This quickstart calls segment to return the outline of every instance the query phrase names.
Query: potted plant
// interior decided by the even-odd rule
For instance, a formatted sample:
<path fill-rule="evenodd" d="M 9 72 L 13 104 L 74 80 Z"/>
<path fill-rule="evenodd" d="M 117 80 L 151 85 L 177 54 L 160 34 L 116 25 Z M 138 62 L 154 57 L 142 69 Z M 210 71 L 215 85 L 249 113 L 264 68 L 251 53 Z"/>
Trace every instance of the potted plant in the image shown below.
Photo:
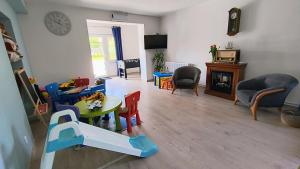
<path fill-rule="evenodd" d="M 154 67 L 154 71 L 156 72 L 160 72 L 164 71 L 165 65 L 165 61 L 163 52 L 157 51 L 154 55 L 153 59 L 152 60 L 153 65 Z"/>

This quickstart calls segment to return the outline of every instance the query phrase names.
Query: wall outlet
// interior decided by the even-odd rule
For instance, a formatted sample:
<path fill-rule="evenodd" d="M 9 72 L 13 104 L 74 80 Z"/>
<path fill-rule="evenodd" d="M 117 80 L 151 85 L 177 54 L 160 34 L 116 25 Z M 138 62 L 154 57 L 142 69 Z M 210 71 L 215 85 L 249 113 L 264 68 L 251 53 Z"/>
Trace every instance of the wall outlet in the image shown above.
<path fill-rule="evenodd" d="M 27 136 L 24 136 L 24 141 L 27 145 L 28 143 L 28 141 Z"/>

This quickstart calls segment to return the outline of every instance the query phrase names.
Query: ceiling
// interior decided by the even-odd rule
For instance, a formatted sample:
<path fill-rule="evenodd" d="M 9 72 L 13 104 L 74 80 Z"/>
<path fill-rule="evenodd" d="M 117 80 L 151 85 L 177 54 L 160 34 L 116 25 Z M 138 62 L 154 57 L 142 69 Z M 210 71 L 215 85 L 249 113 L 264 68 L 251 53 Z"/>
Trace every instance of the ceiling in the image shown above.
<path fill-rule="evenodd" d="M 137 14 L 148 15 L 157 16 L 161 16 L 167 13 L 171 12 L 191 6 L 197 3 L 205 1 L 206 0 L 47 0 L 47 1 L 59 3 L 76 6 L 107 10 L 120 11 Z"/>

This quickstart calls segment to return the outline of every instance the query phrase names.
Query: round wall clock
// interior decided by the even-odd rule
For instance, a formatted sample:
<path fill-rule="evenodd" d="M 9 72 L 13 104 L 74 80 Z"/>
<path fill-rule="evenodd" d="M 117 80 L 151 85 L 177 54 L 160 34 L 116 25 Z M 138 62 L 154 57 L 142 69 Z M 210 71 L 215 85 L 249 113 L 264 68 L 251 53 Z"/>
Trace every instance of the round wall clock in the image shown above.
<path fill-rule="evenodd" d="M 71 22 L 69 18 L 63 13 L 58 11 L 52 11 L 45 15 L 44 21 L 45 25 L 50 32 L 56 35 L 61 36 L 65 35 L 69 33 L 71 29 Z"/>

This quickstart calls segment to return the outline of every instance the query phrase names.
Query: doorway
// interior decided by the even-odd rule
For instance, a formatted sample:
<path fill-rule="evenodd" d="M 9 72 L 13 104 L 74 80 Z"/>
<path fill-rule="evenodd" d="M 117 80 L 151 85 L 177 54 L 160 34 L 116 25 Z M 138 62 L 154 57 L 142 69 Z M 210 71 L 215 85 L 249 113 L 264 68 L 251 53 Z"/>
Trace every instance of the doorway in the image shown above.
<path fill-rule="evenodd" d="M 92 20 L 88 19 L 87 22 L 90 49 L 94 75 L 95 78 L 104 77 L 108 77 L 117 76 L 118 72 L 117 62 L 116 49 L 112 28 L 114 26 L 120 27 L 121 29 L 123 56 L 123 60 L 134 59 L 140 59 L 140 63 L 145 60 L 144 37 L 144 24 L 131 23 L 119 22 L 106 21 Z M 129 69 L 128 73 L 135 73 L 140 71 L 139 67 L 135 69 Z M 143 65 L 147 65 L 142 63 L 141 64 L 141 72 L 146 71 L 145 67 L 143 71 Z"/>

